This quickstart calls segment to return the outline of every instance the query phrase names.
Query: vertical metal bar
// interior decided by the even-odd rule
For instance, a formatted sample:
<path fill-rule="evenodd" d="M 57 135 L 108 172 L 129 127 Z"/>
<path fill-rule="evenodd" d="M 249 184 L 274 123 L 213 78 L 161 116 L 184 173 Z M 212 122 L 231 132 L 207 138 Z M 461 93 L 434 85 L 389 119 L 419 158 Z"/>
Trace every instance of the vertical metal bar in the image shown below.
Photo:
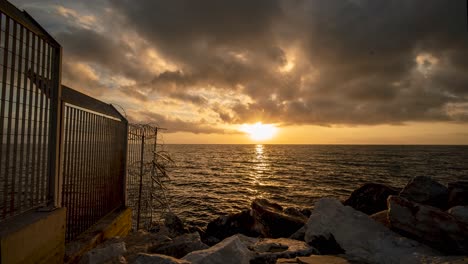
<path fill-rule="evenodd" d="M 0 145 L 2 151 L 0 151 L 0 172 L 1 172 L 3 161 L 3 140 L 5 136 L 7 137 L 9 136 L 4 134 L 4 125 L 6 116 L 5 114 L 6 102 L 7 78 L 8 70 L 7 72 L 8 67 L 9 37 L 9 17 L 5 15 L 5 34 L 4 57 L 2 79 L 2 87 L 0 111 L 0 115 L 2 119 L 0 123 L 0 134 L 1 132 Z M 2 207 L 3 207 L 2 218 L 6 217 L 7 211 L 7 207 L 6 202 L 7 204 L 8 186 L 8 179 L 7 168 L 5 168 L 4 185 L 3 189 L 4 191 L 3 195 L 4 197 Z M 8 157 L 7 155 L 5 161 Z"/>
<path fill-rule="evenodd" d="M 20 207 L 20 203 L 22 194 L 21 195 L 22 176 L 20 172 L 21 168 L 21 164 L 17 164 L 18 160 L 19 130 L 19 123 L 21 118 L 20 111 L 20 106 L 22 105 L 21 98 L 21 87 L 22 67 L 23 35 L 23 27 L 15 24 L 15 30 L 17 26 L 21 27 L 20 28 L 19 49 L 18 55 L 19 63 L 18 63 L 16 95 L 15 124 L 13 155 L 13 165 L 14 163 L 13 178 L 14 179 L 12 189 L 15 194 L 16 198 L 12 201 L 10 206 L 12 211 L 19 211 Z M 15 188 L 16 182 L 17 184 L 18 192 L 16 192 Z M 19 172 L 17 177 L 17 171 Z"/>
<path fill-rule="evenodd" d="M 145 135 L 143 134 L 141 138 L 141 143 L 140 162 L 140 172 L 139 177 L 140 175 L 139 190 L 138 202 L 137 217 L 137 230 L 139 229 L 140 223 L 141 203 L 142 190 L 143 180 L 143 170 L 144 162 L 143 160 L 145 140 Z"/>
<path fill-rule="evenodd" d="M 26 158 L 27 156 L 27 161 L 28 167 L 27 165 L 28 182 L 27 186 L 29 186 L 28 190 L 29 198 L 29 206 L 32 206 L 33 202 L 34 186 L 34 180 L 33 176 L 34 168 L 34 164 L 33 159 L 34 155 L 32 151 L 33 131 L 33 101 L 34 95 L 33 84 L 32 80 L 28 79 L 27 81 L 29 85 L 28 94 L 29 92 L 29 97 L 28 101 L 29 105 L 28 112 L 28 120 L 27 151 Z M 33 47 L 34 35 L 28 31 L 27 39 L 28 45 L 27 49 L 29 54 L 28 60 L 30 63 L 31 70 L 34 64 L 33 58 L 34 54 Z"/>
<path fill-rule="evenodd" d="M 41 137 L 40 143 L 41 149 L 41 173 L 40 171 L 41 179 L 41 202 L 47 202 L 47 155 L 46 157 L 48 147 L 47 143 L 47 134 L 48 126 L 46 117 L 48 113 L 46 105 L 48 100 L 46 92 L 45 62 L 46 44 L 45 40 L 42 40 L 42 56 L 40 65 L 41 79 L 42 80 L 40 83 L 42 93 L 41 94 L 41 110 L 40 121 L 42 132 L 40 133 Z"/>
<path fill-rule="evenodd" d="M 42 154 L 43 150 L 43 125 L 44 97 L 43 89 L 41 79 L 42 74 L 40 76 L 42 62 L 41 53 L 42 55 L 41 49 L 43 40 L 39 38 L 38 41 L 38 56 L 36 76 L 36 87 L 38 94 L 39 106 L 37 107 L 39 115 L 38 126 L 38 135 L 37 133 L 38 141 L 38 150 L 36 154 L 37 156 L 38 168 L 37 173 L 38 183 L 37 181 L 38 189 L 38 198 L 37 202 L 43 203 L 44 199 L 43 194 L 45 193 L 44 190 L 45 186 L 43 178 L 44 178 L 43 171 L 43 158 Z"/>
<path fill-rule="evenodd" d="M 98 203 L 99 191 L 99 182 L 100 178 L 99 176 L 98 169 L 99 163 L 97 162 L 98 156 L 98 152 L 99 148 L 98 147 L 96 127 L 97 119 L 97 115 L 93 114 L 92 116 L 91 145 L 93 146 L 92 151 L 93 155 L 92 162 L 92 166 L 91 164 L 92 169 L 93 187 L 94 187 L 93 194 L 93 198 L 92 202 L 93 206 L 93 222 L 95 222 L 99 219 L 98 215 L 99 211 Z"/>
<path fill-rule="evenodd" d="M 62 114 L 60 110 L 61 94 L 61 76 L 62 54 L 62 47 L 54 48 L 52 68 L 51 89 L 50 116 L 49 136 L 48 169 L 48 200 L 50 206 L 57 207 L 60 205 L 60 198 L 61 186 L 60 159 L 62 144 L 61 145 L 62 139 L 61 138 L 63 134 L 62 118 Z"/>
<path fill-rule="evenodd" d="M 19 192 L 22 193 L 22 198 L 20 202 L 21 204 L 21 210 L 24 210 L 23 206 L 25 205 L 27 192 L 23 193 L 23 186 L 26 191 L 27 178 L 28 180 L 27 173 L 27 167 L 26 169 L 27 160 L 23 158 L 25 154 L 24 151 L 25 146 L 27 146 L 25 143 L 25 135 L 28 131 L 25 126 L 26 126 L 26 119 L 28 118 L 26 115 L 26 110 L 28 105 L 27 100 L 28 91 L 27 82 L 28 78 L 26 73 L 28 68 L 28 64 L 29 48 L 28 49 L 29 41 L 29 33 L 26 29 L 24 33 L 26 37 L 26 44 L 23 43 L 22 45 L 25 45 L 24 68 L 23 75 L 23 96 L 22 101 L 23 105 L 22 110 L 21 133 L 20 143 L 21 141 L 20 150 L 20 173 L 22 176 L 22 180 L 20 186 Z"/>
<path fill-rule="evenodd" d="M 13 215 L 14 209 L 14 200 L 15 196 L 14 192 L 15 184 L 15 180 L 12 176 L 13 176 L 10 171 L 10 161 L 12 157 L 10 155 L 10 151 L 12 135 L 12 120 L 15 116 L 12 111 L 13 111 L 13 106 L 14 102 L 13 101 L 15 89 L 14 83 L 15 77 L 16 48 L 16 33 L 17 29 L 15 20 L 13 23 L 12 48 L 11 56 L 10 81 L 9 99 L 8 108 L 8 119 L 7 128 L 6 135 L 7 133 L 6 151 L 7 155 L 6 159 L 5 174 L 7 180 L 11 176 L 11 185 L 9 190 L 10 192 L 10 209 L 9 211 L 10 215 Z"/>
<path fill-rule="evenodd" d="M 72 145 L 72 154 L 70 158 L 71 162 L 70 165 L 71 169 L 69 175 L 71 184 L 70 188 L 71 190 L 69 208 L 68 209 L 70 217 L 70 232 L 70 240 L 74 235 L 75 231 L 77 228 L 76 222 L 77 206 L 78 186 L 77 185 L 78 181 L 77 176 L 78 176 L 77 171 L 77 148 L 78 142 L 77 138 L 78 135 L 77 130 L 78 126 L 77 113 L 77 109 L 71 108 L 73 114 L 71 121 L 73 123 L 73 127 L 71 131 Z"/>
<path fill-rule="evenodd" d="M 31 91 L 33 94 L 34 99 L 33 108 L 33 113 L 31 117 L 33 121 L 32 140 L 32 154 L 31 152 L 32 158 L 32 187 L 33 189 L 31 203 L 31 207 L 33 207 L 37 201 L 38 191 L 37 166 L 37 149 L 36 151 L 37 143 L 37 132 L 38 98 L 38 93 L 37 79 L 33 80 L 35 81 L 31 80 Z M 36 43 L 37 36 L 33 35 L 32 38 L 32 65 L 31 72 L 34 73 L 37 68 L 37 64 Z"/>

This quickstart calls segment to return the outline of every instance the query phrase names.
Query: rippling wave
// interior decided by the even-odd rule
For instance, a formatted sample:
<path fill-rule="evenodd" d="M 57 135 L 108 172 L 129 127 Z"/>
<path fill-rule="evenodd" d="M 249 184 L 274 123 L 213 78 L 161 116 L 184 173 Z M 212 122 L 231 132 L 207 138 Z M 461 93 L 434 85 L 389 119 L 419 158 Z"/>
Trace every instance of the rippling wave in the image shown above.
<path fill-rule="evenodd" d="M 360 146 L 338 145 L 164 145 L 176 163 L 170 172 L 172 181 L 169 187 L 169 192 L 172 203 L 172 209 L 190 224 L 201 226 L 220 215 L 248 208 L 252 200 L 259 197 L 266 198 L 286 206 L 311 207 L 316 199 L 326 196 L 333 196 L 344 200 L 354 189 L 367 182 L 375 182 L 401 187 L 411 178 L 419 175 L 430 176 L 443 183 L 463 179 L 468 181 L 468 146 Z"/>

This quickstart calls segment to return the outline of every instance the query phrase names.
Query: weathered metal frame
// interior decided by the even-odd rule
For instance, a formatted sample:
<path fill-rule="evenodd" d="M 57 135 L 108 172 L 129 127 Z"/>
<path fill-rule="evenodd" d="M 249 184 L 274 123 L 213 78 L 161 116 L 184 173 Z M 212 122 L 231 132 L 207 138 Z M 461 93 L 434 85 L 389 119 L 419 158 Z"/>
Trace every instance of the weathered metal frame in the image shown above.
<path fill-rule="evenodd" d="M 6 196 L 8 180 L 11 180 L 12 185 L 11 204 L 9 212 L 5 211 L 6 205 L 0 217 L 0 221 L 13 217 L 26 211 L 40 208 L 50 210 L 60 205 L 60 141 L 62 118 L 60 109 L 61 91 L 61 67 L 62 49 L 59 43 L 51 36 L 25 11 L 21 11 L 7 1 L 0 0 L 0 18 L 5 17 L 5 39 L 2 80 L 2 110 L 6 107 L 4 103 L 8 102 L 9 108 L 7 113 L 2 111 L 1 118 L 1 138 L 0 145 L 3 144 L 3 136 L 7 138 L 6 151 L 0 155 L 6 154 L 5 174 L 1 175 L 5 182 L 4 191 Z M 33 168 L 35 174 L 30 177 L 22 166 L 29 158 L 37 162 L 38 168 Z M 27 197 L 20 192 L 26 192 L 28 188 L 34 195 L 29 195 L 30 204 L 27 208 L 22 202 Z M 16 166 L 19 160 L 19 168 L 14 167 L 11 178 L 9 168 L 9 155 L 13 156 L 12 166 Z M 47 148 L 37 149 L 41 154 L 34 153 L 36 149 L 36 137 L 38 146 L 47 145 Z M 5 100 L 7 86 L 9 87 L 10 100 Z M 6 118 L 8 118 L 6 135 L 3 127 Z M 15 183 L 18 183 L 19 194 L 15 194 Z M 12 24 L 13 32 L 10 40 L 10 23 Z M 11 73 L 9 85 L 7 85 L 8 73 Z M 14 137 L 8 134 L 14 127 Z M 10 150 L 10 144 L 13 144 L 12 154 Z M 12 45 L 11 50 L 8 44 L 11 40 Z M 16 102 L 12 97 L 16 93 Z M 38 186 L 46 181 L 43 187 Z M 10 55 L 12 63 L 8 63 Z M 13 104 L 17 106 L 12 110 Z M 17 60 L 19 65 L 14 65 Z M 25 144 L 27 149 L 24 154 Z M 45 203 L 39 202 L 45 199 Z M 39 128 L 37 122 L 41 123 Z M 42 159 L 46 159 L 46 164 Z"/>

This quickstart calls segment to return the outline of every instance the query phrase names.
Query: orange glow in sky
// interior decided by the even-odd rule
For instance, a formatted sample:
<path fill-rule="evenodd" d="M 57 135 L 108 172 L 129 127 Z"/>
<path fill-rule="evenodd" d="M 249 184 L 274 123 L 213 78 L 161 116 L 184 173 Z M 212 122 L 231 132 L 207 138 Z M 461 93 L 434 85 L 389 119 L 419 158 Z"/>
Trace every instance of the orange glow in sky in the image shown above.
<path fill-rule="evenodd" d="M 260 122 L 258 122 L 254 124 L 243 124 L 240 129 L 240 131 L 244 132 L 249 135 L 252 140 L 257 141 L 268 140 L 273 138 L 277 132 L 277 130 L 278 130 L 276 126 L 272 124 L 263 124 Z"/>

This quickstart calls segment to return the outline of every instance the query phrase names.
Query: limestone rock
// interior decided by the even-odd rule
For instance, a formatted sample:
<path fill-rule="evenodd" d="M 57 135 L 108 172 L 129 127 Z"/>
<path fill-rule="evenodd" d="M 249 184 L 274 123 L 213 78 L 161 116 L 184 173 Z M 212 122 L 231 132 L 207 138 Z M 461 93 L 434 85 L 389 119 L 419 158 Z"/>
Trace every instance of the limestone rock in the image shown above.
<path fill-rule="evenodd" d="M 208 246 L 201 241 L 199 233 L 195 232 L 196 233 L 185 234 L 177 237 L 169 241 L 162 243 L 154 245 L 148 249 L 148 253 L 156 253 L 170 256 L 180 258 L 193 251 L 200 250 L 209 248 Z"/>
<path fill-rule="evenodd" d="M 453 182 L 448 184 L 448 193 L 449 191 L 448 198 L 448 207 L 452 207 L 460 205 L 468 205 L 468 181 L 456 181 L 458 182 Z"/>
<path fill-rule="evenodd" d="M 252 214 L 255 220 L 257 230 L 265 237 L 279 238 L 280 237 L 288 237 L 294 233 L 304 225 L 307 220 L 307 218 L 301 214 L 303 216 L 296 216 L 285 214 L 282 207 L 265 199 L 255 199 L 252 203 Z"/>
<path fill-rule="evenodd" d="M 379 223 L 376 222 L 363 213 L 348 206 L 344 206 L 340 201 L 330 198 L 322 198 L 317 203 L 306 225 L 306 230 L 305 241 L 310 244 L 316 239 L 320 237 L 328 237 L 332 236 L 348 256 L 358 258 L 370 263 L 420 263 L 421 257 L 434 256 L 437 252 L 417 242 L 398 235 Z"/>
<path fill-rule="evenodd" d="M 458 220 L 467 224 L 468 224 L 468 206 L 457 206 L 450 208 L 447 212 L 453 216 Z"/>
<path fill-rule="evenodd" d="M 399 190 L 395 188 L 386 185 L 374 183 L 366 183 L 359 188 L 352 192 L 352 193 L 348 199 L 344 201 L 344 205 L 348 205 L 357 210 L 365 213 L 369 215 L 382 211 L 387 209 L 387 200 L 388 196 L 398 194 Z"/>
<path fill-rule="evenodd" d="M 254 238 L 250 238 L 243 235 L 237 235 L 227 238 L 215 245 L 207 249 L 192 252 L 182 258 L 194 264 L 249 264 L 251 259 L 256 255 L 253 251 L 249 250 L 248 246 L 253 245 L 257 240 Z"/>
<path fill-rule="evenodd" d="M 415 202 L 423 204 L 429 205 L 440 208 L 445 209 L 447 208 L 448 196 L 448 188 L 429 177 L 423 176 L 419 176 L 412 179 L 403 189 L 400 193 L 400 196 Z"/>
<path fill-rule="evenodd" d="M 468 254 L 468 224 L 462 222 L 447 212 L 442 211 L 437 208 L 416 203 L 402 197 L 390 196 L 388 200 L 389 208 L 388 216 L 391 227 L 397 229 L 401 230 L 430 245 L 435 248 L 447 253 L 464 254 Z"/>
<path fill-rule="evenodd" d="M 386 210 L 384 210 L 377 213 L 371 215 L 370 218 L 378 222 L 387 227 L 391 226 L 388 220 L 388 211 Z"/>
<path fill-rule="evenodd" d="M 84 255 L 80 261 L 80 263 L 85 264 L 97 264 L 106 262 L 111 261 L 115 261 L 115 262 L 119 261 L 122 256 L 126 253 L 126 247 L 124 242 L 117 242 L 119 243 L 114 243 L 104 246 L 100 248 L 96 248 L 89 251 Z"/>
<path fill-rule="evenodd" d="M 169 256 L 157 254 L 150 254 L 140 253 L 137 257 L 133 263 L 136 264 L 190 264 L 190 262 L 183 260 L 177 259 Z"/>
<path fill-rule="evenodd" d="M 254 229 L 254 219 L 251 215 L 249 210 L 244 210 L 238 213 L 221 216 L 214 220 L 208 223 L 203 239 L 204 242 L 209 245 L 213 245 L 218 242 L 226 238 L 236 234 L 243 234 L 247 236 L 255 237 L 259 235 Z"/>
<path fill-rule="evenodd" d="M 279 258 L 293 258 L 299 256 L 307 256 L 314 253 L 318 254 L 319 252 L 305 243 L 306 242 L 291 239 L 283 238 L 271 239 L 273 238 L 267 238 L 263 239 L 260 239 L 253 245 L 248 248 L 254 252 L 255 252 L 255 257 L 251 260 L 250 264 L 261 263 L 274 263 Z"/>
<path fill-rule="evenodd" d="M 282 264 L 290 263 L 307 264 L 349 264 L 348 260 L 345 259 L 337 256 L 325 255 L 310 255 L 312 256 L 302 257 L 298 257 L 294 259 L 280 259 L 275 263 Z"/>

